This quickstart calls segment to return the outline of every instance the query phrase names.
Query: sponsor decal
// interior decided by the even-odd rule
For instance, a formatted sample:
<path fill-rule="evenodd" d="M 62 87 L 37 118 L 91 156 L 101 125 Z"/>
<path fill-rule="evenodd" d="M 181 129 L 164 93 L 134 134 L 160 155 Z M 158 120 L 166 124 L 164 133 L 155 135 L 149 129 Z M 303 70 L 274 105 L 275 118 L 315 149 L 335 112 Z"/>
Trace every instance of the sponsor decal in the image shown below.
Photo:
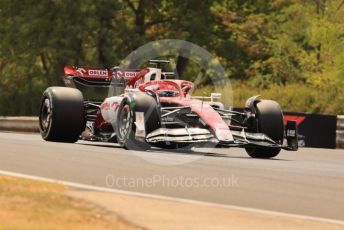
<path fill-rule="evenodd" d="M 110 104 L 107 102 L 106 102 L 102 104 L 100 108 L 102 110 L 106 111 L 110 109 Z"/>
<path fill-rule="evenodd" d="M 287 136 L 290 137 L 295 137 L 296 135 L 296 130 L 292 130 L 288 129 L 287 132 Z"/>
<path fill-rule="evenodd" d="M 95 70 L 89 69 L 88 71 L 88 75 L 91 76 L 106 76 L 107 78 L 108 74 L 108 71 L 106 70 Z"/>
<path fill-rule="evenodd" d="M 123 78 L 127 80 L 128 79 L 135 77 L 138 73 L 139 72 L 132 71 L 128 71 L 120 70 L 118 71 L 117 72 L 117 78 Z"/>
<path fill-rule="evenodd" d="M 111 108 L 112 108 L 116 111 L 117 111 L 119 107 L 119 103 L 118 102 L 114 102 L 111 104 Z"/>
<path fill-rule="evenodd" d="M 87 73 L 87 71 L 83 68 L 77 68 L 76 71 L 77 72 L 82 75 Z"/>

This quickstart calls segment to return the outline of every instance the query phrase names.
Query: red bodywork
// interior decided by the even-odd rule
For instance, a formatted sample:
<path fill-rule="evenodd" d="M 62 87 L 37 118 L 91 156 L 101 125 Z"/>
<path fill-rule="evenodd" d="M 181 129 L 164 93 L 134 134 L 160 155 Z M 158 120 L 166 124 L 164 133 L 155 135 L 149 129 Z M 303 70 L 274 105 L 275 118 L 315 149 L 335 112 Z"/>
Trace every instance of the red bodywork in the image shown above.
<path fill-rule="evenodd" d="M 115 70 L 110 70 L 98 68 L 91 68 L 71 66 L 65 66 L 64 71 L 66 76 L 81 77 L 79 78 L 106 79 L 118 78 L 124 79 L 128 88 L 137 88 L 142 91 L 152 88 L 153 91 L 157 92 L 161 90 L 169 90 L 177 92 L 177 96 L 171 97 L 160 97 L 160 101 L 166 105 L 177 106 L 189 106 L 193 113 L 197 114 L 217 135 L 220 140 L 227 141 L 232 139 L 228 125 L 224 122 L 219 114 L 208 104 L 196 99 L 192 99 L 187 93 L 193 88 L 193 83 L 183 80 L 155 80 L 142 83 L 146 74 L 150 72 L 151 68 L 145 68 L 139 71 L 137 70 L 125 70 L 121 69 Z M 99 129 L 103 127 L 105 124 L 100 112 L 98 111 L 94 127 Z"/>
<path fill-rule="evenodd" d="M 193 83 L 183 80 L 160 80 L 158 81 L 152 81 L 142 84 L 138 87 L 141 91 L 145 91 L 147 88 L 151 88 L 157 92 L 166 90 L 170 90 L 178 92 L 178 95 L 173 97 L 160 97 L 160 101 L 166 106 L 169 107 L 169 105 L 172 107 L 177 105 L 182 106 L 189 106 L 192 112 L 198 115 L 217 135 L 218 139 L 222 141 L 226 141 L 231 140 L 230 130 L 227 123 L 225 123 L 217 111 L 216 111 L 208 104 L 202 101 L 197 99 L 192 99 L 189 95 L 188 97 L 188 93 L 193 87 Z"/>

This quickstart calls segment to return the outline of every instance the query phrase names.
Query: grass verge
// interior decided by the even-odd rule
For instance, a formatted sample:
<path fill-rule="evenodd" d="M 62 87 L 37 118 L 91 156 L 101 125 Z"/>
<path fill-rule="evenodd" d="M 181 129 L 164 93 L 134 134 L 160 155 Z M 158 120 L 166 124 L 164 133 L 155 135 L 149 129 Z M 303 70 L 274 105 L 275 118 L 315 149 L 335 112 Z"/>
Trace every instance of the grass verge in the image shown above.
<path fill-rule="evenodd" d="M 77 200 L 71 198 L 64 193 L 69 189 L 58 184 L 37 181 L 4 176 L 0 176 L 0 229 L 86 229 L 119 229 L 132 230 L 141 228 L 133 226 L 109 212 L 92 204 Z"/>

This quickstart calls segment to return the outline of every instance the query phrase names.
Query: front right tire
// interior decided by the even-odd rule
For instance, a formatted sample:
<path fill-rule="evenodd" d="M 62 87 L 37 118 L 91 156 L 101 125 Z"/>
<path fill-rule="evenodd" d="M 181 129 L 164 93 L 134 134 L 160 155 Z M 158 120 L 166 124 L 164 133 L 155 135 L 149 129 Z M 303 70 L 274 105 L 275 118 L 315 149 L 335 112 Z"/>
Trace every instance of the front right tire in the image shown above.
<path fill-rule="evenodd" d="M 42 138 L 47 141 L 73 143 L 77 141 L 81 133 L 85 128 L 85 116 L 82 93 L 78 89 L 63 87 L 49 87 L 44 92 L 41 100 L 39 116 L 39 128 Z"/>

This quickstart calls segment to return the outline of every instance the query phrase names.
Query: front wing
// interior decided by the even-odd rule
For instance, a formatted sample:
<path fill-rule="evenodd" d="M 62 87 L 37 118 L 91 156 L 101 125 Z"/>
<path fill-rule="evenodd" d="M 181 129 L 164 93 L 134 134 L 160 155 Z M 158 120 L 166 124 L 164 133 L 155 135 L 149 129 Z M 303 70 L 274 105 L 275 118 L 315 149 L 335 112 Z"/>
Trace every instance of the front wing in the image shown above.
<path fill-rule="evenodd" d="M 245 147 L 256 146 L 272 148 L 282 148 L 288 150 L 295 151 L 298 149 L 297 130 L 296 124 L 289 122 L 286 127 L 286 145 L 277 143 L 266 135 L 262 133 L 253 133 L 242 131 L 231 131 L 233 137 L 233 141 L 227 142 L 219 141 L 214 134 L 210 131 L 206 129 L 198 128 L 160 128 L 150 133 L 146 136 L 146 142 L 153 144 L 170 142 L 171 143 L 193 143 L 197 144 L 202 143 L 213 143 L 218 146 L 225 147 Z"/>

